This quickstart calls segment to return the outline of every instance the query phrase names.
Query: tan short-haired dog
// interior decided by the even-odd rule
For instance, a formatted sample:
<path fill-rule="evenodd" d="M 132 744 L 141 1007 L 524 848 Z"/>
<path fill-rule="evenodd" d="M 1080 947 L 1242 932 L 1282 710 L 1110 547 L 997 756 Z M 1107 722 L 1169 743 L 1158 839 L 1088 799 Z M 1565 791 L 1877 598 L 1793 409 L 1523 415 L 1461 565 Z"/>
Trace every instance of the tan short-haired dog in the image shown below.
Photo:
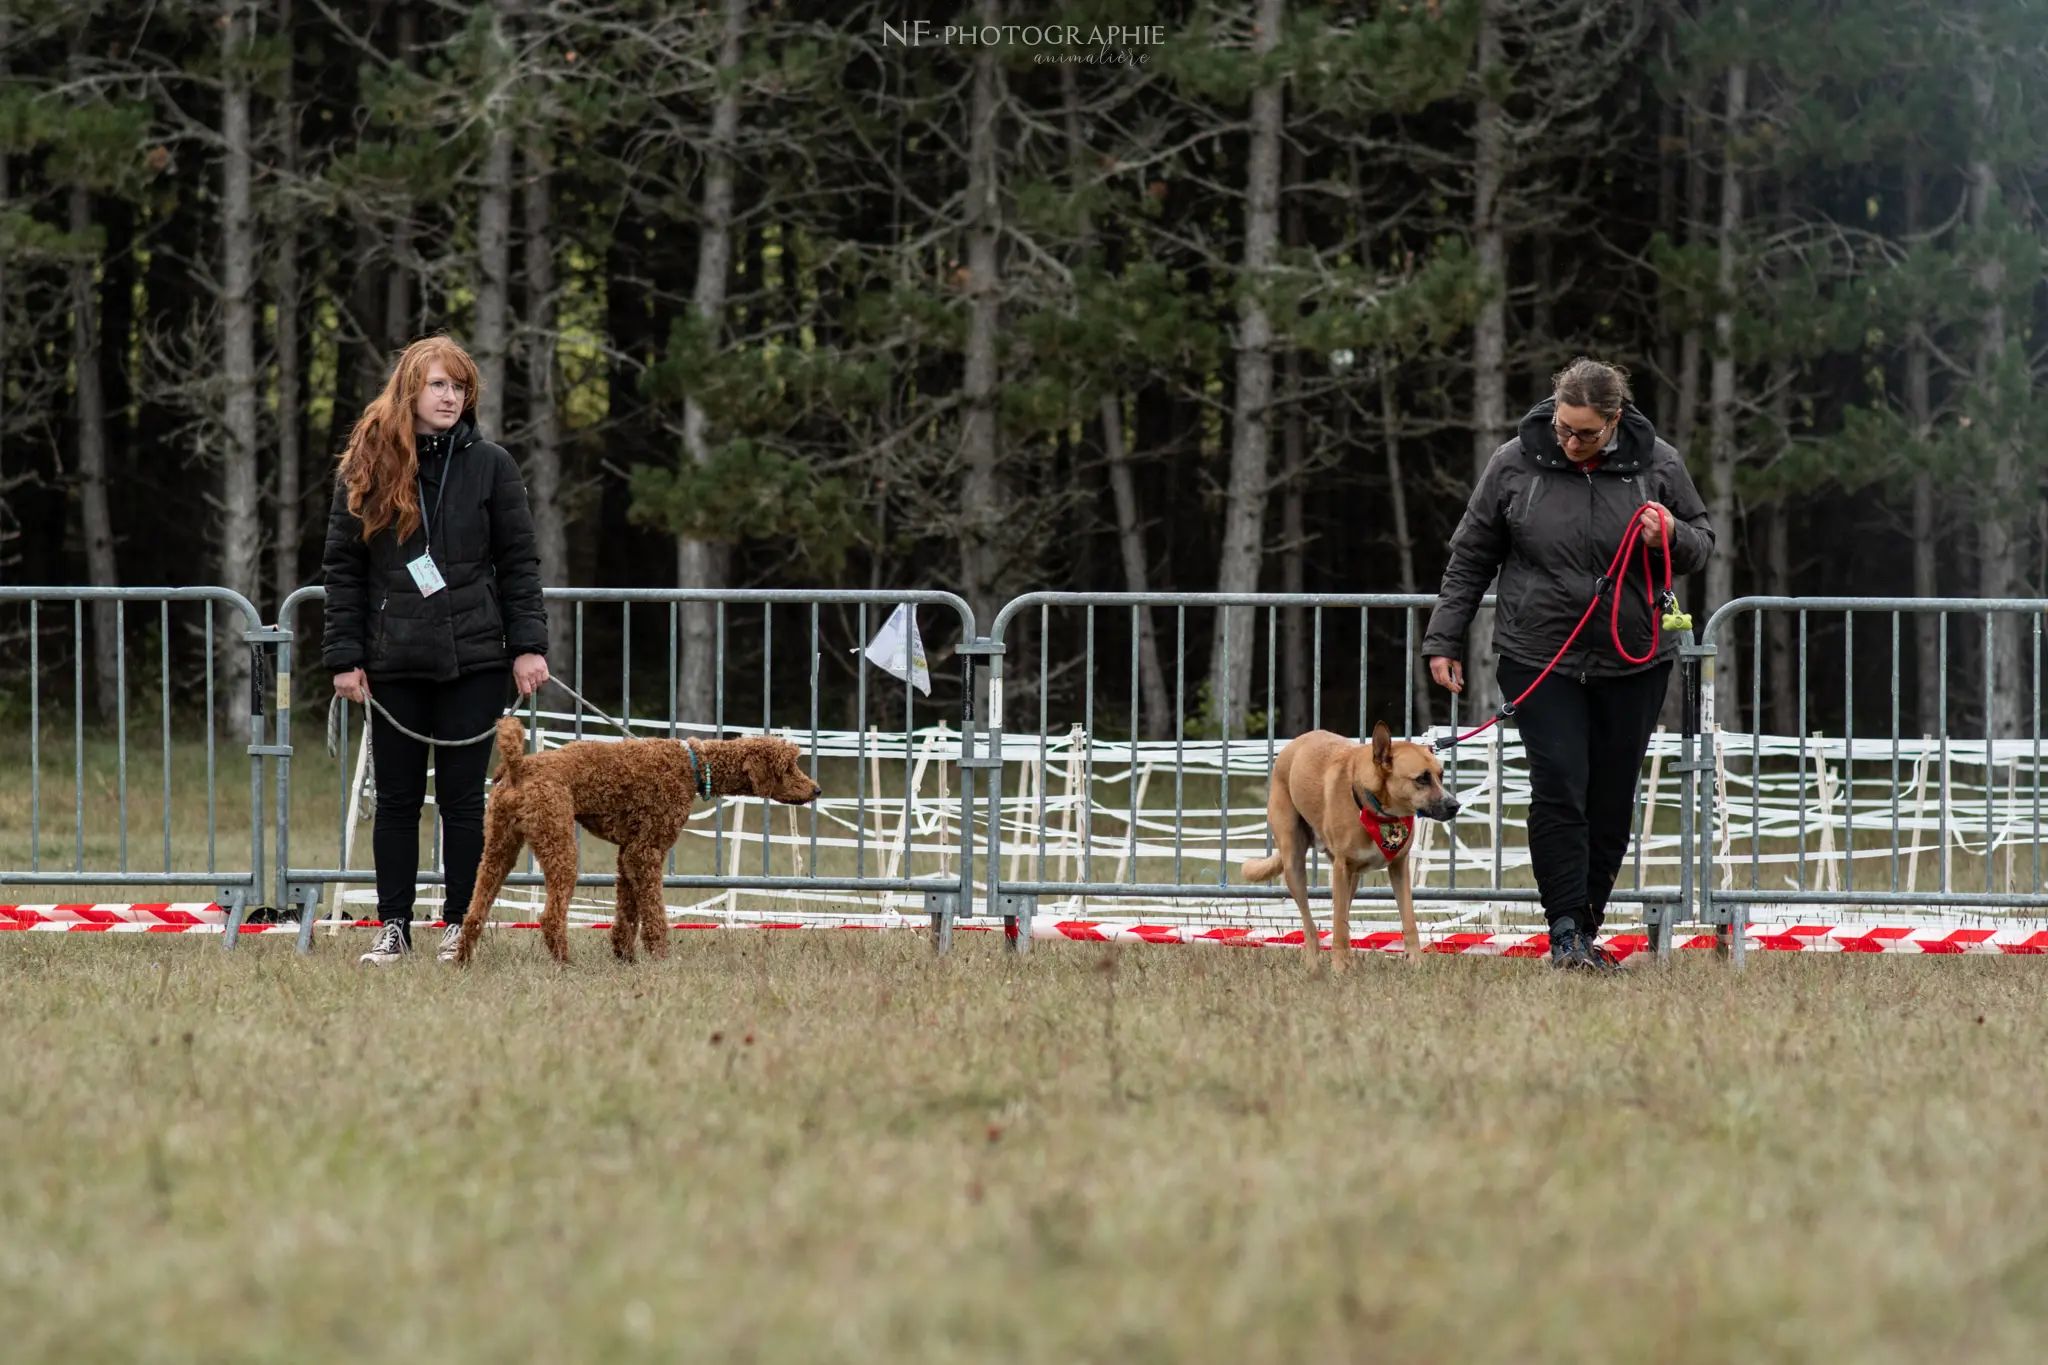
<path fill-rule="evenodd" d="M 1294 738 L 1278 753 L 1270 780 L 1267 812 L 1276 850 L 1271 856 L 1246 861 L 1240 870 L 1247 881 L 1265 882 L 1282 873 L 1303 918 L 1306 950 L 1319 950 L 1319 934 L 1307 897 L 1306 861 L 1311 840 L 1329 856 L 1331 867 L 1332 949 L 1337 967 L 1349 966 L 1349 911 L 1359 873 L 1386 868 L 1401 915 L 1405 948 L 1412 960 L 1421 953 L 1408 858 L 1415 816 L 1447 821 L 1456 816 L 1460 803 L 1443 787 L 1441 762 L 1425 744 L 1392 741 L 1386 724 L 1375 725 L 1370 746 L 1319 729 Z"/>

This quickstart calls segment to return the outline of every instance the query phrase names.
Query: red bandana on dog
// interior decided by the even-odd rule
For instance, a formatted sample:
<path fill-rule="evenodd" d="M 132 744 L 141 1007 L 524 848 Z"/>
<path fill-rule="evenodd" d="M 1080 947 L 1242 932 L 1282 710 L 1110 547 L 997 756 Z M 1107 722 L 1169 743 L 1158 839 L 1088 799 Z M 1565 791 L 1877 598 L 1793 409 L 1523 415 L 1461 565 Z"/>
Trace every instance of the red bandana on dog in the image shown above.
<path fill-rule="evenodd" d="M 1360 823 L 1390 864 L 1405 852 L 1412 837 L 1415 816 L 1394 817 L 1375 810 L 1377 803 L 1366 793 L 1366 800 L 1360 802 Z"/>

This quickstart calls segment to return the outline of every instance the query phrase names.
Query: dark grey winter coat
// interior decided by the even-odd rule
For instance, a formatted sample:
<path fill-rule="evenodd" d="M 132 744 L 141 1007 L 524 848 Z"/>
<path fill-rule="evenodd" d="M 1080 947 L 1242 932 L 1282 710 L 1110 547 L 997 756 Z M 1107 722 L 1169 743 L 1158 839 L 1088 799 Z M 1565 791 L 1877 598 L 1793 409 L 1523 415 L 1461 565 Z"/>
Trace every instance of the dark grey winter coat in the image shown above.
<path fill-rule="evenodd" d="M 1648 501 L 1658 501 L 1672 513 L 1671 566 L 1674 577 L 1704 568 L 1715 541 L 1705 508 L 1678 453 L 1632 405 L 1625 406 L 1615 448 L 1589 473 L 1569 462 L 1551 430 L 1556 402 L 1547 399 L 1524 416 L 1517 435 L 1492 455 L 1453 536 L 1449 564 L 1422 643 L 1424 655 L 1462 658 L 1466 631 L 1486 589 L 1499 571 L 1494 650 L 1502 656 L 1539 668 L 1552 658 L 1586 609 L 1634 514 Z M 1615 676 L 1655 664 L 1631 665 L 1614 651 L 1610 618 L 1612 586 L 1558 668 L 1569 676 Z M 1638 551 L 1629 567 L 1621 617 L 1621 641 L 1639 658 L 1649 647 L 1651 618 Z M 1654 589 L 1662 584 L 1663 556 L 1657 538 L 1647 536 Z M 1662 636 L 1658 660 L 1676 654 L 1677 636 L 1669 631 Z"/>
<path fill-rule="evenodd" d="M 450 680 L 464 674 L 505 667 L 519 654 L 545 654 L 548 642 L 535 533 L 525 488 L 515 461 L 504 448 L 480 438 L 467 414 L 447 434 L 420 438 L 420 472 L 427 514 L 432 514 L 432 557 L 448 586 L 424 598 L 405 565 L 425 551 L 429 531 L 424 525 L 401 543 L 394 523 L 365 544 L 361 520 L 348 510 L 346 485 L 337 480 L 323 560 L 326 591 L 323 664 L 333 674 L 363 666 L 372 679 Z"/>

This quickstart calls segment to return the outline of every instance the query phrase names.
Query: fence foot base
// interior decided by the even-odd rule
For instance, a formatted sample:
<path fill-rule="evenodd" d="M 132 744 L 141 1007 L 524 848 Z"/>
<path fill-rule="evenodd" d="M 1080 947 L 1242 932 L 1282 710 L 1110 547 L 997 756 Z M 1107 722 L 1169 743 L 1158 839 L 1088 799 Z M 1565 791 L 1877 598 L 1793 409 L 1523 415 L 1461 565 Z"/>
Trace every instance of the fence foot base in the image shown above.
<path fill-rule="evenodd" d="M 959 896 L 957 892 L 925 892 L 924 905 L 930 920 L 935 954 L 943 955 L 951 951 L 954 921 L 958 912 Z"/>
<path fill-rule="evenodd" d="M 242 925 L 248 914 L 248 889 L 240 886 L 220 888 L 217 901 L 228 911 L 223 937 L 223 951 L 232 951 L 239 940 Z"/>
<path fill-rule="evenodd" d="M 995 909 L 1002 919 L 1005 950 L 1020 953 L 1028 952 L 1031 944 L 1032 926 L 1038 904 L 1038 896 L 998 893 Z"/>
<path fill-rule="evenodd" d="M 289 883 L 287 889 L 288 901 L 295 911 L 299 931 L 296 938 L 297 951 L 303 954 L 311 952 L 312 934 L 321 900 L 321 884 L 308 882 L 304 883 Z"/>

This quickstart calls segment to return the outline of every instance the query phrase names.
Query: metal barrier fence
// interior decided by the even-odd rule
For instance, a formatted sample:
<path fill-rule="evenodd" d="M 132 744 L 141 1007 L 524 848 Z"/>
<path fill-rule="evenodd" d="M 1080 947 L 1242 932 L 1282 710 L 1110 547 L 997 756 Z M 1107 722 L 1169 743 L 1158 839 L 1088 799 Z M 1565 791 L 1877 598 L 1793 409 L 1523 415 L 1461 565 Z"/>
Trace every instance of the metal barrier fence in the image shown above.
<path fill-rule="evenodd" d="M 1704 675 L 1709 716 L 1716 686 L 1746 687 L 1752 719 L 1763 711 L 1766 616 L 1789 614 L 1784 661 L 1796 668 L 1797 733 L 1790 740 L 1764 738 L 1754 718 L 1750 734 L 1710 733 L 1712 779 L 1700 785 L 1699 912 L 1722 933 L 1739 961 L 1752 906 L 1787 906 L 1975 912 L 1978 918 L 2048 907 L 2040 856 L 2043 615 L 2048 599 L 1745 597 L 1720 606 L 1701 633 L 1707 656 L 1749 616 L 1748 678 L 1716 679 L 1711 658 Z M 1933 679 L 1933 727 L 1917 739 L 1902 729 L 1902 678 L 1909 649 L 1901 623 L 1933 617 Z M 1808 683 L 1816 616 L 1829 635 L 1839 626 L 1843 679 L 1840 735 L 1828 739 L 1809 720 L 1816 697 Z M 1975 618 L 1981 691 L 1970 697 L 1952 696 L 1948 684 L 1952 642 L 1951 617 Z M 1951 708 L 1959 700 L 1982 705 L 1975 736 L 1951 735 Z M 1935 884 L 1920 890 L 1923 852 Z M 1979 774 L 1975 783 L 1959 780 L 1957 769 Z M 1875 632 L 1856 623 L 1875 615 Z M 1957 867 L 1958 851 L 1976 866 Z M 1870 668 L 1873 633 L 1879 663 Z"/>
<path fill-rule="evenodd" d="M 1417 735 L 1417 642 L 1433 596 L 1386 594 L 1150 594 L 1044 592 L 1023 596 L 1002 607 L 991 629 L 990 749 L 1037 786 L 1006 797 L 1004 767 L 993 768 L 988 786 L 986 887 L 992 904 L 1010 920 L 1027 926 L 1041 898 L 1117 898 L 1206 903 L 1232 924 L 1263 913 L 1298 922 L 1284 886 L 1235 880 L 1234 860 L 1273 850 L 1265 814 L 1266 777 L 1281 743 L 1274 720 L 1284 663 L 1279 647 L 1282 611 L 1306 610 L 1308 725 L 1366 736 L 1374 720 L 1398 721 L 1401 734 Z M 1483 737 L 1445 752 L 1445 781 L 1465 807 L 1440 833 L 1430 821 L 1417 822 L 1417 910 L 1458 926 L 1537 902 L 1526 846 L 1527 785 L 1514 732 L 1497 725 Z M 1613 903 L 1640 905 L 1664 952 L 1690 891 L 1690 736 L 1661 737 L 1647 762 L 1651 780 L 1639 790 L 1635 836 Z M 1190 715 L 1187 667 L 1191 609 L 1196 630 L 1213 631 L 1218 650 L 1253 654 L 1252 684 L 1264 704 L 1263 734 L 1247 738 L 1187 734 Z M 1141 731 L 1141 611 L 1171 611 L 1171 624 L 1158 626 L 1162 651 L 1173 656 L 1171 789 L 1164 806 L 1147 803 L 1165 755 L 1155 751 L 1148 766 L 1139 744 L 1098 736 L 1099 721 L 1134 736 Z M 1048 873 L 1046 772 L 1049 758 L 1065 756 L 1073 772 Z M 1052 711 L 1052 678 L 1071 671 L 1071 658 L 1054 664 L 1051 641 L 1061 633 L 1080 639 L 1080 696 L 1064 696 L 1065 713 Z M 1005 729 L 1005 670 L 1024 682 L 1038 703 L 1035 725 Z M 1005 864 L 1005 827 L 1020 828 L 1035 803 L 1038 846 Z M 1324 696 L 1356 688 L 1356 708 L 1342 716 L 1324 713 Z M 1035 626 L 1036 660 L 1011 655 L 1019 626 Z M 1656 825 L 1666 764 L 1681 789 L 1662 807 L 1673 829 Z M 1367 877 L 1356 900 L 1391 904 L 1392 888 Z M 1202 698 L 1196 716 L 1229 716 L 1231 697 Z M 1439 693 L 1449 703 L 1448 732 L 1470 727 L 1457 696 Z M 1108 669 L 1098 668 L 1098 639 L 1126 657 Z M 1311 899 L 1328 899 L 1328 880 L 1311 867 Z M 1055 631 L 1055 613 L 1080 613 L 1079 630 Z M 1200 877 L 1186 876 L 1190 861 L 1204 869 Z"/>
<path fill-rule="evenodd" d="M 963 600 L 946 592 L 549 591 L 574 618 L 572 686 L 648 735 L 780 733 L 802 746 L 827 798 L 774 829 L 767 803 L 718 802 L 696 816 L 671 859 L 665 886 L 707 895 L 692 910 L 729 921 L 772 920 L 787 903 L 917 909 L 945 949 L 956 917 L 987 910 L 1022 950 L 1042 899 L 1085 914 L 1091 901 L 1230 919 L 1293 917 L 1282 888 L 1237 880 L 1236 860 L 1268 851 L 1263 783 L 1283 736 L 1274 708 L 1289 686 L 1307 698 L 1307 726 L 1363 733 L 1382 716 L 1412 736 L 1424 702 L 1414 655 L 1428 596 L 1033 593 L 1005 604 L 984 638 Z M 1652 742 L 1617 904 L 1640 906 L 1661 951 L 1681 922 L 1712 927 L 1738 959 L 1755 909 L 1799 906 L 1805 916 L 1876 911 L 1989 919 L 2048 909 L 2040 856 L 2042 625 L 2048 599 L 1755 598 L 1726 603 L 1681 650 L 1682 725 Z M 252 906 L 296 910 L 301 947 L 309 947 L 323 894 L 373 877 L 351 851 L 361 729 L 345 709 L 333 768 L 291 738 L 293 651 L 317 587 L 294 593 L 268 630 L 247 601 L 222 588 L 118 589 L 0 587 L 0 713 L 22 707 L 26 783 L 6 796 L 27 818 L 0 820 L 0 886 L 209 887 L 228 911 L 227 945 Z M 1458 821 L 1417 830 L 1417 905 L 1451 927 L 1527 912 L 1536 899 L 1526 851 L 1527 780 L 1517 736 L 1501 727 L 1446 754 L 1446 777 L 1465 803 Z M 958 667 L 929 702 L 895 680 L 876 681 L 863 650 L 891 609 L 933 607 Z M 1247 671 L 1265 716 L 1242 738 L 1215 729 L 1231 703 L 1189 682 L 1192 632 L 1209 632 Z M 678 715 L 680 616 L 694 605 L 710 614 L 710 718 Z M 1933 725 L 1917 737 L 1905 728 L 1906 621 L 1933 618 Z M 230 685 L 248 688 L 248 851 L 240 845 L 239 765 L 222 747 L 216 714 Z M 1172 682 L 1164 718 L 1141 678 L 1142 615 L 1155 612 Z M 1765 735 L 1758 717 L 1773 667 L 1798 706 L 1788 736 Z M 1747 696 L 1749 732 L 1696 725 L 1719 688 Z M 579 706 L 545 713 L 546 742 L 608 736 Z M 1305 681 L 1281 648 L 1281 612 L 1304 612 Z M 1745 675 L 1716 676 L 1719 648 L 1746 624 Z M 1965 697 L 1950 693 L 1951 660 L 1966 644 L 1981 663 Z M 1767 663 L 1764 635 L 1774 613 L 1787 619 L 1783 661 Z M 1824 650 L 1841 665 L 1839 699 L 1813 684 Z M 1385 904 L 1392 892 L 1369 878 L 1358 899 Z M 1005 728 L 1006 679 L 1012 707 L 1036 716 Z M 86 714 L 103 695 L 110 738 Z M 580 878 L 587 888 L 612 885 L 609 869 Z M 650 694 L 666 719 L 633 715 Z M 539 886 L 530 864 L 513 885 Z"/>
<path fill-rule="evenodd" d="M 278 639 L 249 601 L 226 588 L 0 587 L 0 637 L 25 636 L 25 648 L 10 642 L 4 654 L 25 672 L 27 790 L 5 798 L 25 804 L 25 821 L 0 821 L 0 886 L 63 886 L 113 889 L 204 886 L 229 913 L 228 945 L 248 908 L 261 899 L 264 881 L 262 763 L 284 752 L 266 741 L 268 650 Z M 237 679 L 250 693 L 247 743 L 223 745 L 217 714 L 225 687 Z M 197 677 L 178 681 L 173 646 L 181 629 L 197 637 L 203 647 Z M 222 827 L 223 807 L 239 803 L 235 783 L 247 763 L 248 841 Z M 64 802 L 61 734 L 45 734 L 52 719 L 70 729 L 69 800 Z M 202 761 L 195 767 L 173 730 L 200 729 Z M 222 655 L 224 644 L 246 647 L 247 657 L 229 668 Z M 46 673 L 68 671 L 70 687 L 48 688 Z M 155 768 L 154 791 L 130 780 Z M 112 727 L 111 755 L 87 755 L 108 745 L 103 728 Z M 132 736 L 131 719 L 157 733 Z M 203 802 L 192 799 L 194 785 L 203 786 Z M 89 730 L 86 714 L 103 711 Z M 104 780 L 108 756 L 115 776 Z"/>
<path fill-rule="evenodd" d="M 941 738 L 917 716 L 945 716 L 938 703 L 920 704 L 912 687 L 889 680 L 886 691 L 902 690 L 900 707 L 871 676 L 877 669 L 861 651 L 897 606 L 930 607 L 957 620 L 962 671 L 957 704 L 958 752 L 937 755 L 960 765 L 960 810 L 973 810 L 977 738 L 970 671 L 978 639 L 970 608 L 954 594 L 930 591 L 631 590 L 549 589 L 546 598 L 571 612 L 575 648 L 567 683 L 594 706 L 629 721 L 636 734 L 713 738 L 772 733 L 797 742 L 827 795 L 801 813 L 785 807 L 789 834 L 772 833 L 773 803 L 723 799 L 696 809 L 666 868 L 666 888 L 716 892 L 729 918 L 741 892 L 814 903 L 842 894 L 881 900 L 915 897 L 941 946 L 949 943 L 955 915 L 971 912 L 976 837 L 970 821 L 959 824 L 957 849 L 914 840 L 912 827 L 935 803 L 920 790 Z M 335 795 L 333 844 L 319 863 L 295 856 L 293 811 L 312 808 L 312 782 L 294 782 L 291 763 L 280 764 L 276 798 L 277 902 L 298 909 L 301 950 L 310 948 L 323 889 L 370 880 L 372 874 L 349 858 L 355 821 L 350 796 L 351 708 L 342 709 L 337 739 L 341 763 L 314 779 Z M 712 714 L 688 719 L 677 714 L 683 609 L 691 603 L 710 609 Z M 826 649 L 846 649 L 856 726 L 828 732 L 822 725 Z M 281 611 L 279 695 L 288 698 L 302 610 L 325 595 L 317 586 L 293 593 Z M 579 706 L 540 714 L 549 741 L 620 737 Z M 634 716 L 636 694 L 661 696 L 665 721 Z M 511 887 L 540 887 L 529 855 L 526 870 L 507 879 Z M 614 873 L 584 871 L 579 887 L 611 887 Z M 420 883 L 441 886 L 446 874 L 437 856 Z M 786 855 L 791 870 L 779 875 L 771 865 L 777 851 Z M 870 725 L 871 698 L 887 722 Z M 758 867 L 741 849 L 758 841 Z M 302 776 L 317 749 L 298 754 Z M 900 785 L 883 774 L 900 767 Z M 287 718 L 279 743 L 291 743 Z"/>

